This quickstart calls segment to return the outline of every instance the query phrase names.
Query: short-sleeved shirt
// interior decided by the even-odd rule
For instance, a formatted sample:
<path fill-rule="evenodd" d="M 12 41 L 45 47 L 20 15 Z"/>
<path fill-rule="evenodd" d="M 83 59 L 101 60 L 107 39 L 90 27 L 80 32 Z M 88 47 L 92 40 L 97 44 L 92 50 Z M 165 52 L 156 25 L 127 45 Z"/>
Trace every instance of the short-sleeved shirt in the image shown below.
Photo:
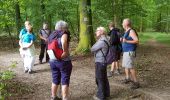
<path fill-rule="evenodd" d="M 42 37 L 47 39 L 49 36 L 51 32 L 51 31 L 47 29 L 45 30 L 46 29 L 41 29 L 39 32 L 39 33 Z M 46 43 L 45 41 L 41 39 L 41 43 L 43 44 L 47 44 Z"/>
<path fill-rule="evenodd" d="M 26 43 L 30 43 L 31 41 L 35 41 L 35 36 L 32 32 L 31 34 L 27 32 L 26 34 L 22 35 L 22 42 Z"/>
<path fill-rule="evenodd" d="M 27 32 L 26 28 L 24 28 L 20 31 L 19 38 L 20 39 L 21 39 L 23 35 L 27 33 Z"/>

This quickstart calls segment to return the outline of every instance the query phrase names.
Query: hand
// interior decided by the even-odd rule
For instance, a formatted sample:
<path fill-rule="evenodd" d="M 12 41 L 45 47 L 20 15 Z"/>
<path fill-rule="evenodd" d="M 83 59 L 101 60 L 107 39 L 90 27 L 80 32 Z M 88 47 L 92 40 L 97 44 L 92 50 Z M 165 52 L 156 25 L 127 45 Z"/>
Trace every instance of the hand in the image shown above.
<path fill-rule="evenodd" d="M 25 50 L 28 48 L 26 47 L 21 48 L 24 50 Z"/>
<path fill-rule="evenodd" d="M 68 55 L 68 53 L 67 52 L 63 52 L 61 56 L 62 59 L 67 57 Z"/>
<path fill-rule="evenodd" d="M 123 40 L 124 43 L 127 42 L 127 41 L 124 37 Z"/>

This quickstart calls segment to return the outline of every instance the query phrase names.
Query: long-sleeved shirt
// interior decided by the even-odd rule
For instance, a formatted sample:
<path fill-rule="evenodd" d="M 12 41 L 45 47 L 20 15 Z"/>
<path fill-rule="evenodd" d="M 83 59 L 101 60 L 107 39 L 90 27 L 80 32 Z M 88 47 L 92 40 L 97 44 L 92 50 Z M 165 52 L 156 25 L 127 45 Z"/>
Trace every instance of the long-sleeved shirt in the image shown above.
<path fill-rule="evenodd" d="M 93 52 L 95 56 L 95 62 L 105 63 L 106 60 L 104 56 L 106 56 L 106 54 L 108 50 L 108 46 L 104 41 L 104 40 L 107 41 L 107 42 L 110 46 L 109 41 L 105 35 L 102 35 L 94 45 L 92 46 L 91 50 L 92 54 Z"/>

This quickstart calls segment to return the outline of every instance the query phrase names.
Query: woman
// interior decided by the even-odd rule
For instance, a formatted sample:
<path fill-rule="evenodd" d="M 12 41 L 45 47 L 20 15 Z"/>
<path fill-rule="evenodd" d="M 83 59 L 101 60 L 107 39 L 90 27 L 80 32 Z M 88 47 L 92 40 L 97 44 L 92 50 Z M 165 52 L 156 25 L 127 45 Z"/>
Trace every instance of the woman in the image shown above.
<path fill-rule="evenodd" d="M 35 60 L 35 49 L 34 45 L 35 37 L 33 34 L 32 30 L 32 26 L 30 25 L 29 24 L 26 28 L 27 32 L 26 34 L 23 34 L 19 42 L 20 46 L 20 52 L 24 53 L 23 54 L 24 64 L 24 70 L 25 68 L 24 72 L 27 73 L 27 71 L 30 75 L 32 72 L 32 68 L 34 64 Z"/>
<path fill-rule="evenodd" d="M 59 60 L 54 60 L 50 59 L 50 61 L 49 61 L 52 73 L 52 84 L 51 91 L 52 95 L 51 100 L 55 100 L 59 98 L 56 95 L 58 87 L 61 83 L 62 87 L 62 99 L 64 100 L 68 100 L 69 98 L 68 96 L 69 92 L 69 88 L 70 78 L 72 70 L 72 65 L 71 60 L 69 54 L 69 46 L 70 38 L 70 34 L 68 30 L 68 26 L 66 22 L 64 21 L 59 21 L 56 23 L 55 30 L 52 34 L 51 33 L 48 39 L 48 42 L 53 41 L 51 40 L 56 39 L 55 37 L 59 34 L 60 36 L 58 40 L 60 40 L 59 45 L 63 51 L 62 56 L 61 54 L 61 59 Z"/>
<path fill-rule="evenodd" d="M 110 91 L 109 82 L 107 76 L 107 66 L 106 59 L 103 54 L 107 55 L 108 46 L 109 42 L 106 36 L 106 32 L 104 27 L 98 27 L 96 31 L 97 42 L 92 46 L 91 51 L 92 52 L 95 54 L 95 63 L 96 67 L 95 70 L 97 89 L 98 87 L 97 95 L 96 95 L 92 97 L 96 100 L 106 100 L 110 95 Z"/>

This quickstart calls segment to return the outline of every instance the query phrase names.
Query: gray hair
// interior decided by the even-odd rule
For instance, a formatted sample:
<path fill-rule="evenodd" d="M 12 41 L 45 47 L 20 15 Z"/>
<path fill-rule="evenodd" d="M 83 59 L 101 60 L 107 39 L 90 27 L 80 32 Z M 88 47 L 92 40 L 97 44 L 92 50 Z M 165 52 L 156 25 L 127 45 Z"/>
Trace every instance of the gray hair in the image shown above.
<path fill-rule="evenodd" d="M 57 22 L 55 26 L 55 30 L 59 30 L 64 31 L 68 30 L 68 26 L 67 22 L 66 22 L 62 20 L 61 20 Z"/>
<path fill-rule="evenodd" d="M 124 21 L 126 21 L 128 26 L 131 26 L 132 23 L 130 19 L 129 18 L 125 18 Z"/>
<path fill-rule="evenodd" d="M 100 26 L 101 27 L 97 27 L 97 30 L 101 32 L 102 35 L 106 35 L 106 29 L 104 27 Z"/>

